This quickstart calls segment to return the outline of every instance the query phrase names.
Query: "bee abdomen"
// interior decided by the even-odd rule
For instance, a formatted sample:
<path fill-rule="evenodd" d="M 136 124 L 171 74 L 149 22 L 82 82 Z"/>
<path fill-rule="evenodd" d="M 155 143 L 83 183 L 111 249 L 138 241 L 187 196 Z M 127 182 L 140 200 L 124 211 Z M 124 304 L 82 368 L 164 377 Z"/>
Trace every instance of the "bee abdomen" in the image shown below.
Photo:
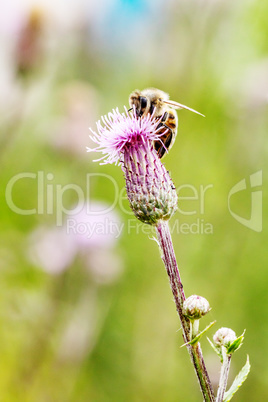
<path fill-rule="evenodd" d="M 174 114 L 173 113 L 169 112 L 167 119 L 166 118 L 165 123 L 169 128 L 174 129 L 177 127 L 176 120 L 176 118 Z"/>
<path fill-rule="evenodd" d="M 169 128 L 174 129 L 176 128 L 176 124 L 170 121 L 166 122 L 168 123 L 165 123 Z"/>

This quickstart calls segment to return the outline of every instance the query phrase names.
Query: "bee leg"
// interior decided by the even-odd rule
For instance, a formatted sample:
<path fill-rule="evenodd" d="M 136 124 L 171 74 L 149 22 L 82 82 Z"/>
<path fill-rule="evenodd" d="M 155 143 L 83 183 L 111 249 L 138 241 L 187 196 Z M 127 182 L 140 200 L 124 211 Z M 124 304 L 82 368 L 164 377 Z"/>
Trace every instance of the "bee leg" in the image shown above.
<path fill-rule="evenodd" d="M 171 129 L 163 122 L 165 122 L 168 116 L 168 114 L 169 113 L 165 112 L 160 122 L 157 127 L 157 129 L 163 126 L 169 129 Z"/>
<path fill-rule="evenodd" d="M 168 150 L 171 143 L 173 134 L 171 130 L 167 127 L 170 131 L 168 135 L 165 140 L 161 146 L 157 151 L 157 153 L 160 159 L 164 156 L 167 151 Z"/>
<path fill-rule="evenodd" d="M 170 129 L 170 127 L 163 123 L 162 122 L 162 126 L 166 127 L 169 131 Z"/>
<path fill-rule="evenodd" d="M 160 159 L 164 156 L 166 152 L 166 148 L 163 146 L 161 146 L 157 152 L 158 156 Z"/>
<path fill-rule="evenodd" d="M 149 111 L 150 115 L 153 115 L 156 107 L 155 107 L 152 103 Z"/>
<path fill-rule="evenodd" d="M 164 122 L 167 120 L 168 114 L 166 111 L 163 116 L 161 121 Z"/>

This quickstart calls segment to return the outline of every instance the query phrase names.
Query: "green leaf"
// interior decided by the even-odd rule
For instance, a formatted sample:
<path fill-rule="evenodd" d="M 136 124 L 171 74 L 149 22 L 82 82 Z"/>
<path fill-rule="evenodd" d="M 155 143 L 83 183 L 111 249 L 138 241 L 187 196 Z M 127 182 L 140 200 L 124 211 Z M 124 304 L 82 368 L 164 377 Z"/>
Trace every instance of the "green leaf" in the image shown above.
<path fill-rule="evenodd" d="M 213 342 L 207 337 L 207 339 L 209 342 L 212 348 L 216 353 L 219 357 L 221 361 L 221 363 L 223 362 L 223 358 L 221 350 L 221 348 L 217 348 Z"/>
<path fill-rule="evenodd" d="M 247 355 L 247 360 L 245 366 L 244 366 L 236 377 L 231 386 L 227 392 L 225 392 L 223 402 L 229 402 L 232 398 L 233 396 L 246 379 L 249 373 L 250 369 L 249 357 Z"/>
<path fill-rule="evenodd" d="M 244 341 L 244 337 L 245 329 L 243 333 L 243 334 L 230 344 L 228 348 L 227 347 L 226 352 L 227 354 L 231 354 L 233 353 L 241 347 L 242 345 L 243 339 Z"/>
<path fill-rule="evenodd" d="M 181 347 L 188 345 L 192 345 L 196 344 L 205 333 L 217 322 L 215 321 L 212 322 L 202 331 L 194 338 L 190 341 L 182 345 Z"/>

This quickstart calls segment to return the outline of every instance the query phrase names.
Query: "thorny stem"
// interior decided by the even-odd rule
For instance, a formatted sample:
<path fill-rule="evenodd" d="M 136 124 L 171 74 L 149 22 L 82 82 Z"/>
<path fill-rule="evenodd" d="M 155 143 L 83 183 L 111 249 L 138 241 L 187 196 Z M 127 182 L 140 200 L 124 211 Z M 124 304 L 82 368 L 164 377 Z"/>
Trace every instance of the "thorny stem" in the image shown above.
<path fill-rule="evenodd" d="M 190 342 L 190 320 L 183 315 L 183 303 L 185 299 L 185 296 L 177 264 L 168 223 L 167 221 L 159 221 L 156 227 L 156 230 L 159 244 L 162 254 L 162 258 L 168 275 L 173 296 L 178 314 L 181 322 L 183 339 L 185 343 Z M 204 361 L 200 344 L 198 343 L 192 345 L 186 345 L 196 372 L 204 399 L 207 402 L 214 402 L 215 400 L 214 394 L 210 379 L 207 372 Z"/>
<path fill-rule="evenodd" d="M 221 368 L 220 378 L 219 385 L 217 393 L 216 402 L 222 402 L 224 397 L 225 389 L 226 391 L 228 377 L 230 366 L 232 354 L 228 354 L 227 355 L 225 346 L 222 346 L 222 350 L 223 362 Z"/>

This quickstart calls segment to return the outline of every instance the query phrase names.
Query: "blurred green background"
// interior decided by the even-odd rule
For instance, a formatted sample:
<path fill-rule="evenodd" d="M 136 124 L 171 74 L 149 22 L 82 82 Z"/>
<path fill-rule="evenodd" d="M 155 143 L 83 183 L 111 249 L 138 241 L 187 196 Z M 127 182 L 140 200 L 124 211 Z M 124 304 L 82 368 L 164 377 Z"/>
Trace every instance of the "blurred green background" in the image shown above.
<path fill-rule="evenodd" d="M 0 74 L 0 136 L 1 219 L 0 240 L 0 392 L 2 401 L 117 401 L 201 401 L 202 397 L 185 348 L 181 348 L 182 337 L 166 274 L 151 229 L 135 220 L 130 211 L 125 197 L 123 176 L 120 167 L 94 163 L 92 154 L 86 153 L 86 146 L 91 146 L 88 127 L 97 128 L 94 122 L 117 106 L 122 112 L 132 90 L 153 86 L 169 92 L 170 98 L 206 114 L 206 119 L 184 110 L 179 112 L 179 133 L 172 151 L 164 160 L 181 197 L 179 204 L 180 209 L 172 219 L 173 239 L 186 295 L 199 294 L 209 299 L 212 310 L 202 321 L 201 328 L 214 320 L 218 320 L 209 337 L 221 326 L 231 327 L 239 336 L 246 328 L 244 345 L 233 357 L 230 376 L 230 384 L 249 356 L 252 367 L 250 375 L 233 401 L 267 401 L 268 308 L 267 193 L 265 189 L 267 172 L 268 84 L 268 3 L 264 1 L 182 0 L 126 0 L 75 1 L 13 0 L 0 5 L 0 39 L 1 51 Z M 202 347 L 211 378 L 216 388 L 221 365 L 204 337 Z M 250 175 L 257 173 L 264 179 L 252 190 L 258 191 L 256 201 L 250 187 Z M 82 206 L 77 214 L 71 213 L 74 207 L 89 204 L 93 210 L 107 211 L 98 215 L 86 214 Z M 247 188 L 232 195 L 228 209 L 228 195 L 234 185 L 244 179 Z M 91 237 L 83 232 L 86 222 L 92 230 Z M 229 211 L 247 220 L 245 227 Z M 122 228 L 121 236 L 111 228 Z M 201 189 L 209 186 L 203 197 Z"/>

